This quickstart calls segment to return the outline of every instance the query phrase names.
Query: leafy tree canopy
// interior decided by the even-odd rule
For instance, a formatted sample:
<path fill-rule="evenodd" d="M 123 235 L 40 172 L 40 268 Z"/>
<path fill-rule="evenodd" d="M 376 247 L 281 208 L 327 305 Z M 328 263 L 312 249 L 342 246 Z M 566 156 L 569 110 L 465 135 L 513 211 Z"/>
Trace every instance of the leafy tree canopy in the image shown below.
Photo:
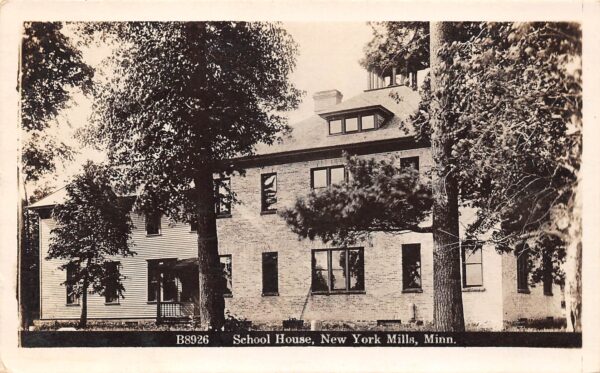
<path fill-rule="evenodd" d="M 25 22 L 24 27 L 24 34 L 22 46 L 21 85 L 21 99 L 22 121 L 23 128 L 28 131 L 35 130 L 41 130 L 47 127 L 48 120 L 55 118 L 60 110 L 64 108 L 70 98 L 69 88 L 79 87 L 85 92 L 89 92 L 91 88 L 93 69 L 83 62 L 81 52 L 69 39 L 63 32 L 63 22 Z"/>
<path fill-rule="evenodd" d="M 22 42 L 20 87 L 21 101 L 21 121 L 23 130 L 29 133 L 23 145 L 22 162 L 26 180 L 38 180 L 42 174 L 54 171 L 56 158 L 67 160 L 72 159 L 72 151 L 67 145 L 44 132 L 49 126 L 49 122 L 55 119 L 60 111 L 67 107 L 74 88 L 78 87 L 85 93 L 90 93 L 92 86 L 93 69 L 83 61 L 81 52 L 63 32 L 63 22 L 25 22 L 24 27 L 24 34 Z"/>
<path fill-rule="evenodd" d="M 106 83 L 97 88 L 94 108 L 92 141 L 101 140 L 108 150 L 110 162 L 121 167 L 124 187 L 141 186 L 141 206 L 157 205 L 171 217 L 186 219 L 194 207 L 194 184 L 200 175 L 212 175 L 213 171 L 229 171 L 223 161 L 239 156 L 252 154 L 257 143 L 261 142 L 269 144 L 288 129 L 283 112 L 297 107 L 301 94 L 288 80 L 295 65 L 297 46 L 289 34 L 277 24 L 236 22 L 134 22 L 121 24 L 105 23 L 88 25 L 82 30 L 89 35 L 97 35 L 116 44 L 115 52 L 107 63 L 113 70 L 106 78 Z"/>
<path fill-rule="evenodd" d="M 360 62 L 363 67 L 370 71 L 373 71 L 381 75 L 391 72 L 392 67 L 397 68 L 399 72 L 417 71 L 429 67 L 429 27 L 428 22 L 374 22 L 370 24 L 373 33 L 373 37 L 369 43 L 364 47 L 365 56 Z"/>
<path fill-rule="evenodd" d="M 474 208 L 478 216 L 467 229 L 467 236 L 477 248 L 484 242 L 493 242 L 498 249 L 508 251 L 527 244 L 537 259 L 544 255 L 552 256 L 555 269 L 564 257 L 564 241 L 577 184 L 581 153 L 581 33 L 579 24 L 565 23 L 453 23 L 456 38 L 439 52 L 444 62 L 436 68 L 442 82 L 434 92 L 427 79 L 422 88 L 422 103 L 407 125 L 415 126 L 418 130 L 417 140 L 428 141 L 431 133 L 430 119 L 434 116 L 442 119 L 442 133 L 449 138 L 451 156 L 440 175 L 452 174 L 458 180 L 461 206 Z M 406 36 L 425 32 L 424 26 L 412 23 L 386 23 L 381 35 L 377 33 L 367 49 L 366 66 L 402 66 L 393 53 L 385 52 L 385 46 L 399 44 L 394 49 L 400 53 L 418 48 L 405 46 Z M 334 195 L 359 196 L 362 188 L 369 189 L 370 185 L 347 183 L 343 192 L 325 192 L 308 198 L 307 203 L 297 205 L 295 221 L 302 225 L 313 224 L 309 215 L 336 208 L 344 210 Z M 341 221 L 348 224 L 343 228 L 329 224 L 330 230 L 319 233 L 320 237 L 343 239 L 346 232 L 365 227 L 358 215 Z M 392 228 L 398 223 L 389 217 L 388 207 L 372 211 Z M 346 204 L 367 205 L 365 199 L 351 198 Z M 365 222 L 373 220 L 373 216 L 366 214 Z M 299 232 L 310 232 L 312 228 L 304 227 Z M 372 172 L 364 161 L 365 172 Z M 350 211 L 364 211 L 358 206 Z M 418 221 L 418 217 L 412 217 L 408 221 Z"/>
<path fill-rule="evenodd" d="M 527 245 L 539 260 L 542 255 L 552 255 L 555 269 L 564 256 L 564 238 L 555 234 L 560 217 L 564 217 L 576 188 L 581 156 L 581 34 L 579 25 L 567 23 L 479 23 L 466 25 L 472 34 L 465 41 L 452 43 L 441 50 L 445 63 L 441 73 L 446 82 L 441 89 L 448 90 L 448 96 L 458 98 L 445 103 L 448 127 L 447 134 L 453 138 L 451 169 L 458 177 L 462 205 L 476 208 L 478 218 L 466 230 L 470 239 L 492 241 L 499 250 L 509 251 Z M 428 124 L 421 110 L 415 123 L 422 123 L 422 136 L 427 138 Z M 437 92 L 431 92 L 423 97 L 434 98 Z"/>
<path fill-rule="evenodd" d="M 114 273 L 108 271 L 105 263 L 110 260 L 117 260 L 121 256 L 131 256 L 135 254 L 130 248 L 132 244 L 129 240 L 133 226 L 129 216 L 130 202 L 116 195 L 112 187 L 110 173 L 105 166 L 89 162 L 84 165 L 82 173 L 66 186 L 67 200 L 53 209 L 53 216 L 57 225 L 52 229 L 47 259 L 61 259 L 66 262 L 59 267 L 63 270 L 70 266 L 74 269 L 74 276 L 68 280 L 68 285 L 77 285 L 75 294 L 80 295 L 85 291 L 83 284 L 87 284 L 92 293 L 104 294 L 107 282 L 115 280 L 109 276 Z M 121 283 L 121 278 L 117 278 L 119 294 L 124 290 Z"/>

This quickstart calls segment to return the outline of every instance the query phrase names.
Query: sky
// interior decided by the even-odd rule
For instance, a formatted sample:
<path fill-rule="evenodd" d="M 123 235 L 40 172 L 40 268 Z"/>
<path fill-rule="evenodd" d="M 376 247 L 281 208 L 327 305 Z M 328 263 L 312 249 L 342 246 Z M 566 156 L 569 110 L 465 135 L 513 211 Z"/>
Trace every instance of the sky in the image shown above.
<path fill-rule="evenodd" d="M 314 114 L 314 105 L 312 97 L 318 91 L 338 89 L 346 100 L 366 90 L 367 72 L 360 66 L 359 61 L 363 56 L 363 48 L 370 39 L 372 35 L 370 26 L 363 22 L 331 22 L 323 23 L 287 22 L 282 25 L 292 36 L 299 46 L 296 69 L 291 76 L 293 83 L 306 93 L 298 110 L 288 113 L 290 125 Z M 91 101 L 80 95 L 75 95 L 71 107 L 61 113 L 59 120 L 60 136 L 67 144 L 78 146 L 73 136 L 77 128 L 85 126 L 91 111 Z M 82 164 L 88 159 L 100 161 L 104 158 L 103 154 L 91 149 L 82 148 L 74 161 L 59 167 L 56 174 L 45 177 L 39 184 L 49 183 L 60 189 L 75 174 L 80 170 Z M 91 65 L 99 63 L 101 59 L 109 54 L 109 50 L 84 50 L 83 57 Z"/>
<path fill-rule="evenodd" d="M 296 72 L 292 75 L 292 80 L 298 88 L 307 92 L 299 109 L 289 115 L 292 124 L 313 114 L 314 108 L 312 96 L 316 92 L 326 90 L 337 89 L 342 93 L 345 99 L 355 96 L 367 88 L 367 72 L 359 65 L 359 61 L 363 56 L 363 49 L 372 36 L 371 29 L 366 23 L 350 22 L 342 22 L 334 23 L 329 22 L 325 23 L 283 23 L 285 27 L 299 45 L 299 53 Z"/>

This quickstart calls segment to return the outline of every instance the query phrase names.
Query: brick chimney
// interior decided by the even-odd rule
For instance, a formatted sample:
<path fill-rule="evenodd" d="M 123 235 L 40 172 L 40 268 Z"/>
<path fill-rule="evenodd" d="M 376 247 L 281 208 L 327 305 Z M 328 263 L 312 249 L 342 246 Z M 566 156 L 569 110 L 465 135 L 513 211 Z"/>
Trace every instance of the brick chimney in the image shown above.
<path fill-rule="evenodd" d="M 325 109 L 337 104 L 341 102 L 343 97 L 342 93 L 337 90 L 328 90 L 326 91 L 321 91 L 317 92 L 313 95 L 314 103 L 314 110 L 317 114 Z"/>

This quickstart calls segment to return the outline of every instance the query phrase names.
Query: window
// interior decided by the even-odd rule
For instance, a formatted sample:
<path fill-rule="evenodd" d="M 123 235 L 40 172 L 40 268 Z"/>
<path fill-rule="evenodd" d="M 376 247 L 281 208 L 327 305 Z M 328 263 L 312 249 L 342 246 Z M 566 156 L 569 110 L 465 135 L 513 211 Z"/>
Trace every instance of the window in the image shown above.
<path fill-rule="evenodd" d="M 333 120 L 329 121 L 329 130 L 330 134 L 339 134 L 343 132 L 342 127 L 342 120 L 340 119 L 336 120 Z"/>
<path fill-rule="evenodd" d="M 342 165 L 342 167 L 334 167 L 329 169 L 330 177 L 329 185 L 333 185 L 341 183 L 345 180 L 345 169 Z"/>
<path fill-rule="evenodd" d="M 173 271 L 167 268 L 163 268 L 176 261 L 178 259 L 160 259 L 156 260 L 148 260 L 148 302 L 157 302 L 157 295 L 160 295 L 161 302 L 174 302 L 178 300 L 178 285 L 176 277 Z"/>
<path fill-rule="evenodd" d="M 419 172 L 419 157 L 417 156 L 415 157 L 405 157 L 400 159 L 400 163 L 401 169 L 403 169 L 412 168 Z"/>
<path fill-rule="evenodd" d="M 553 294 L 552 288 L 553 282 L 552 269 L 553 271 L 551 256 L 546 250 L 542 255 L 543 275 L 543 289 L 544 295 L 552 296 Z"/>
<path fill-rule="evenodd" d="M 312 286 L 311 288 L 313 293 L 330 293 L 341 292 L 364 291 L 364 262 L 363 249 L 358 248 L 356 249 L 321 249 L 312 251 Z"/>
<path fill-rule="evenodd" d="M 119 270 L 120 262 L 106 262 L 106 269 L 105 296 L 105 303 L 110 304 L 115 303 L 119 303 L 119 281 L 120 275 Z"/>
<path fill-rule="evenodd" d="M 315 189 L 324 188 L 336 184 L 340 183 L 345 180 L 345 170 L 344 166 L 334 166 L 332 167 L 327 167 L 321 168 L 311 169 L 311 180 L 312 188 Z"/>
<path fill-rule="evenodd" d="M 345 121 L 345 131 L 348 132 L 355 132 L 359 130 L 358 119 L 357 117 L 353 117 L 351 118 L 346 118 Z"/>
<path fill-rule="evenodd" d="M 197 227 L 198 221 L 196 217 L 194 216 L 190 218 L 190 231 L 193 232 L 197 232 Z"/>
<path fill-rule="evenodd" d="M 215 210 L 217 217 L 227 217 L 231 216 L 231 184 L 229 178 L 223 178 L 215 180 L 215 193 L 216 197 Z"/>
<path fill-rule="evenodd" d="M 462 249 L 463 273 L 463 288 L 472 287 L 483 286 L 483 277 L 482 254 L 482 247 L 467 247 L 463 246 Z"/>
<path fill-rule="evenodd" d="M 368 115 L 366 116 L 362 116 L 361 119 L 361 126 L 362 130 L 366 130 L 375 129 L 375 120 L 374 115 Z"/>
<path fill-rule="evenodd" d="M 263 283 L 262 294 L 265 295 L 278 295 L 278 252 L 266 252 L 262 254 L 262 285 Z"/>
<path fill-rule="evenodd" d="M 79 297 L 77 294 L 77 285 L 72 283 L 75 279 L 76 273 L 76 269 L 74 264 L 71 264 L 66 267 L 66 301 L 67 305 L 79 305 Z"/>
<path fill-rule="evenodd" d="M 336 117 L 329 120 L 329 134 L 332 135 L 366 131 L 375 129 L 378 127 L 378 123 L 382 121 L 382 117 L 376 114 L 369 114 L 356 116 L 356 114 L 351 114 L 351 116 L 341 117 Z"/>
<path fill-rule="evenodd" d="M 422 285 L 421 280 L 421 263 L 420 244 L 408 244 L 406 245 L 402 245 L 402 262 L 403 284 L 403 290 L 410 290 L 421 289 Z"/>
<path fill-rule="evenodd" d="M 225 283 L 225 287 L 223 292 L 225 296 L 232 296 L 232 255 L 221 255 L 219 256 L 221 268 L 223 275 L 223 282 Z"/>
<path fill-rule="evenodd" d="M 518 292 L 529 293 L 529 283 L 528 279 L 529 275 L 529 253 L 528 248 L 524 248 L 524 249 L 520 251 L 517 255 L 517 288 Z"/>
<path fill-rule="evenodd" d="M 276 206 L 277 202 L 277 174 L 275 173 L 261 175 L 261 212 L 273 212 L 277 210 Z"/>
<path fill-rule="evenodd" d="M 147 235 L 158 235 L 162 232 L 160 231 L 161 225 L 161 216 L 159 212 L 154 212 L 156 213 L 150 213 L 146 215 L 146 231 Z"/>

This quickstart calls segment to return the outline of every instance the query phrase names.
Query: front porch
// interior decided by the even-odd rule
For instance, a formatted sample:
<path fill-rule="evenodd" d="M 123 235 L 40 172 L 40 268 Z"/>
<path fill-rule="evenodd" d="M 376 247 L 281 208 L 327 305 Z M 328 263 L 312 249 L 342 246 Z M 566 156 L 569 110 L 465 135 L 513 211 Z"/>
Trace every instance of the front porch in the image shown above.
<path fill-rule="evenodd" d="M 156 261 L 156 265 L 152 268 L 152 272 L 149 277 L 149 285 L 154 294 L 149 300 L 156 302 L 156 324 L 172 322 L 184 322 L 192 320 L 195 316 L 199 314 L 197 304 L 198 304 L 199 284 L 197 258 L 180 259 L 168 259 Z"/>

